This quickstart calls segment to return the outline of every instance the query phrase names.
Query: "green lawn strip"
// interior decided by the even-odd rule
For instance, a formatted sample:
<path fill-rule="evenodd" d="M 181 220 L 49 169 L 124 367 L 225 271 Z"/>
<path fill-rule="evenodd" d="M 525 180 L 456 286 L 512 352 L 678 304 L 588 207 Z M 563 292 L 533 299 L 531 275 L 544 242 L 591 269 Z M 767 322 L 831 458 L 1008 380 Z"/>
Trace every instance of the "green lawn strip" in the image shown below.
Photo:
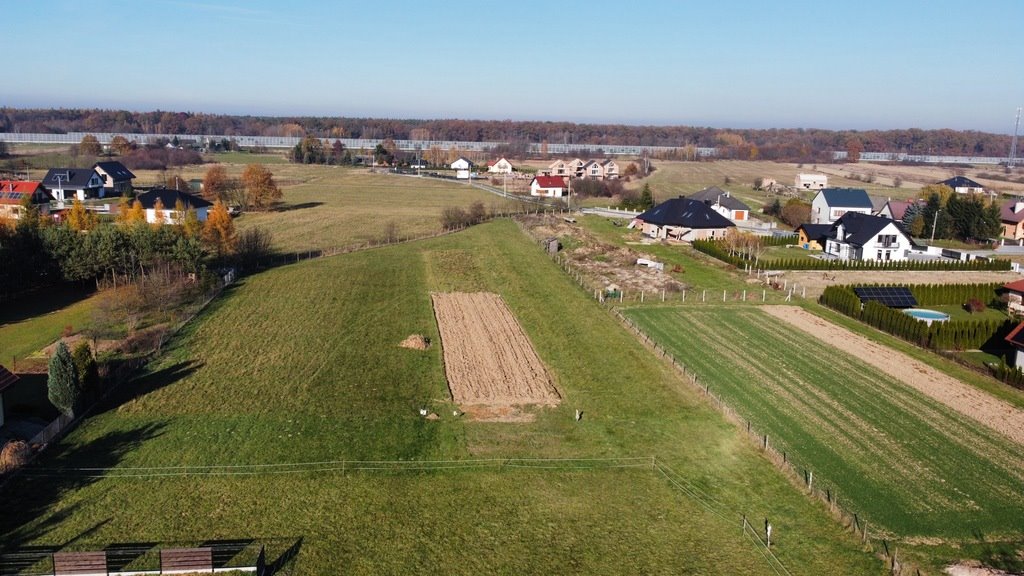
<path fill-rule="evenodd" d="M 54 310 L 41 310 L 39 314 L 14 321 L 0 324 L 0 363 L 4 363 L 9 369 L 12 358 L 21 360 L 39 352 L 43 348 L 53 343 L 59 338 L 66 327 L 70 326 L 76 332 L 85 328 L 91 323 L 93 311 L 102 295 L 93 295 L 78 301 L 72 302 Z"/>
<path fill-rule="evenodd" d="M 522 567 L 480 549 L 520 538 L 526 548 L 546 550 L 539 542 L 555 533 L 574 538 L 609 566 L 591 570 L 597 561 L 583 560 L 579 571 L 622 573 L 641 563 L 605 544 L 602 534 L 622 536 L 623 525 L 650 530 L 652 539 L 630 544 L 646 558 L 674 557 L 697 573 L 721 573 L 715 566 L 733 566 L 732 572 L 762 571 L 767 567 L 739 531 L 739 516 L 771 518 L 779 538 L 776 552 L 785 564 L 814 572 L 878 573 L 881 567 L 815 503 L 797 491 L 751 445 L 566 276 L 511 222 L 499 221 L 448 237 L 282 267 L 251 277 L 231 289 L 175 338 L 164 357 L 133 385 L 138 398 L 94 416 L 40 462 L 31 484 L 15 483 L 17 510 L 0 518 L 0 535 L 17 543 L 62 543 L 83 532 L 100 542 L 178 539 L 184 533 L 215 537 L 303 535 L 312 544 L 300 559 L 315 573 L 331 572 L 331 550 L 344 550 L 368 572 L 408 570 L 440 558 L 429 547 L 450 540 L 467 541 L 474 566 L 542 573 L 565 572 L 566 550 L 558 549 Z M 502 294 L 551 372 L 564 401 L 556 408 L 537 408 L 535 423 L 484 423 L 449 416 L 440 347 L 418 352 L 395 347 L 412 332 L 437 337 L 429 295 L 432 290 L 486 290 Z M 652 457 L 659 456 L 693 489 L 713 500 L 717 514 L 698 516 L 699 503 L 680 494 L 656 474 L 598 472 L 552 491 L 544 474 L 528 478 L 487 470 L 460 473 L 457 486 L 444 484 L 449 475 L 414 475 L 392 485 L 372 475 L 352 493 L 347 479 L 313 474 L 233 480 L 207 494 L 208 479 L 132 480 L 112 477 L 81 481 L 37 476 L 86 463 L 132 474 L 134 467 L 311 462 L 324 459 L 461 460 L 476 458 Z M 542 511 L 558 509 L 549 498 L 594 509 L 549 521 L 541 536 L 496 531 L 493 543 L 479 529 L 481 518 L 496 510 L 523 508 L 519 501 L 537 501 L 537 512 L 524 512 L 530 521 Z M 677 532 L 659 523 L 653 509 L 690 518 L 693 525 Z M 643 502 L 631 516 L 615 503 L 635 485 Z M 437 422 L 420 419 L 416 410 L 425 402 L 442 417 Z M 418 529 L 409 532 L 394 520 L 399 513 Z M 577 407 L 586 413 L 581 423 L 573 422 Z M 402 545 L 429 551 L 408 555 Z M 606 500 L 614 514 L 603 517 Z M 665 573 L 683 572 L 673 563 Z"/>
<path fill-rule="evenodd" d="M 719 307 L 712 309 L 650 309 L 626 311 L 678 358 L 696 371 L 735 408 L 792 453 L 792 459 L 813 469 L 819 482 L 839 486 L 839 493 L 870 519 L 903 536 L 930 535 L 961 537 L 969 535 L 962 524 L 949 526 L 950 517 L 974 518 L 989 531 L 1012 533 L 1024 502 L 1008 487 L 1020 484 L 1021 458 L 1016 446 L 935 402 L 841 353 L 830 354 L 830 363 L 821 362 L 821 353 L 800 338 L 778 331 L 782 327 L 754 310 Z M 733 350 L 727 345 L 734 340 L 742 341 Z M 978 471 L 965 477 L 964 470 Z"/>
<path fill-rule="evenodd" d="M 869 339 L 904 353 L 954 378 L 988 393 L 1020 409 L 1024 409 L 1024 391 L 1013 388 L 992 378 L 949 360 L 935 353 L 873 328 L 818 304 L 805 300 L 796 303 L 819 316 Z"/>

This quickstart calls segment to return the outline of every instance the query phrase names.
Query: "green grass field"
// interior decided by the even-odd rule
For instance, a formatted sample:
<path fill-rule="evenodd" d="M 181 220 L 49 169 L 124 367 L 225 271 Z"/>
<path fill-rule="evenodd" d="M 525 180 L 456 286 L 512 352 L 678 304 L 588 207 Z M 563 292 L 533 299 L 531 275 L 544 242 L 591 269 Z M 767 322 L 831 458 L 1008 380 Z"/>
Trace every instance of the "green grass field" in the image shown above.
<path fill-rule="evenodd" d="M 627 314 L 685 364 L 728 403 L 798 464 L 813 471 L 819 487 L 831 486 L 849 511 L 858 513 L 876 528 L 901 538 L 931 538 L 970 539 L 979 533 L 999 537 L 1018 537 L 1024 500 L 1018 488 L 1024 480 L 1024 456 L 1016 445 L 860 361 L 837 350 L 826 349 L 756 309 L 729 307 L 630 309 Z"/>
<path fill-rule="evenodd" d="M 0 515 L 0 540 L 9 546 L 53 544 L 88 549 L 113 543 L 251 537 L 304 539 L 297 566 L 300 573 L 405 573 L 416 570 L 449 573 L 556 573 L 775 574 L 755 547 L 740 534 L 740 516 L 774 523 L 773 551 L 794 573 L 881 574 L 884 569 L 817 504 L 798 492 L 749 442 L 567 278 L 511 223 L 504 220 L 438 239 L 311 261 L 266 271 L 231 288 L 174 340 L 164 356 L 107 408 L 93 415 L 38 464 L 0 493 L 10 512 Z M 413 332 L 437 338 L 429 292 L 485 290 L 501 293 L 550 369 L 564 400 L 558 408 L 538 409 L 533 423 L 482 423 L 451 416 L 439 348 L 416 352 L 396 345 Z M 517 468 L 404 472 L 304 472 L 230 476 L 153 476 L 173 466 L 363 460 L 425 461 L 494 458 L 615 458 L 656 456 L 680 475 L 678 486 L 649 468 L 574 470 Z M 417 415 L 423 405 L 442 416 L 431 422 Z M 576 408 L 586 413 L 582 422 L 573 422 Z M 92 474 L 68 468 L 100 468 Z"/>
<path fill-rule="evenodd" d="M 58 339 L 66 328 L 70 326 L 73 332 L 79 331 L 91 323 L 93 311 L 102 296 L 98 294 L 64 293 L 53 291 L 44 295 L 37 295 L 17 301 L 0 316 L 0 362 L 10 367 L 11 360 L 20 361 L 38 352 Z"/>

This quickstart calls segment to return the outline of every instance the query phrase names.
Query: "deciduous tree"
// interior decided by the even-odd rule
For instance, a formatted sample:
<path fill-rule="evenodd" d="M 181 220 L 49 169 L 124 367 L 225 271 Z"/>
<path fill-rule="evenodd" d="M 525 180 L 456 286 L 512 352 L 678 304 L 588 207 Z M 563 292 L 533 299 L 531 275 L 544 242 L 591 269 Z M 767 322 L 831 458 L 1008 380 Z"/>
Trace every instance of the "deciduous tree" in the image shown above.
<path fill-rule="evenodd" d="M 802 223 L 808 222 L 810 218 L 811 206 L 798 199 L 794 198 L 789 200 L 781 210 L 781 219 L 787 224 L 795 227 Z"/>
<path fill-rule="evenodd" d="M 202 237 L 204 242 L 214 254 L 222 258 L 235 252 L 238 240 L 233 221 L 224 204 L 219 199 L 209 211 L 206 223 L 203 228 Z"/>
<path fill-rule="evenodd" d="M 203 178 L 202 195 L 205 198 L 212 201 L 217 200 L 226 200 L 231 185 L 226 168 L 222 165 L 217 164 L 208 168 Z"/>
<path fill-rule="evenodd" d="M 133 143 L 123 136 L 117 135 L 111 138 L 110 147 L 113 152 L 118 155 L 125 155 L 132 151 L 133 147 Z"/>
<path fill-rule="evenodd" d="M 94 229 L 98 222 L 97 216 L 92 212 L 86 209 L 83 202 L 76 198 L 73 202 L 67 216 L 67 223 L 70 228 L 75 231 L 86 231 Z"/>
<path fill-rule="evenodd" d="M 96 137 L 91 134 L 87 134 L 81 139 L 79 146 L 79 154 L 87 156 L 99 156 L 102 152 L 102 147 Z"/>
<path fill-rule="evenodd" d="M 270 170 L 261 164 L 249 164 L 245 169 L 242 175 L 241 180 L 244 190 L 245 203 L 247 208 L 253 208 L 259 210 L 263 210 L 268 208 L 282 197 L 282 192 L 276 183 Z"/>

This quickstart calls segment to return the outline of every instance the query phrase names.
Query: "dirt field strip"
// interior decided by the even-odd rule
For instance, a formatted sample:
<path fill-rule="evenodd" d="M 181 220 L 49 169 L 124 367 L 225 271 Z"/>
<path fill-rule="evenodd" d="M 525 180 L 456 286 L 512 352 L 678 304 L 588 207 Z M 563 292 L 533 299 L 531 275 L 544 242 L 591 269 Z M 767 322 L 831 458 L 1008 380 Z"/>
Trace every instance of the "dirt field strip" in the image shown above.
<path fill-rule="evenodd" d="M 888 283 L 911 284 L 932 284 L 1010 282 L 1021 278 L 1020 274 L 1010 271 L 922 271 L 868 270 L 840 270 L 827 272 L 815 271 L 786 271 L 780 278 L 788 281 L 789 285 L 797 284 L 801 287 L 806 287 L 806 298 L 816 298 L 821 295 L 825 288 L 830 285 Z"/>
<path fill-rule="evenodd" d="M 499 295 L 491 293 L 433 293 L 432 298 L 435 316 L 438 323 L 446 375 L 454 401 L 461 406 L 479 405 L 492 407 L 531 404 L 555 405 L 561 400 L 548 373 L 524 331 Z"/>
<path fill-rule="evenodd" d="M 813 336 L 819 340 L 849 353 L 958 412 L 983 424 L 1020 444 L 1024 444 L 1024 412 L 979 390 L 973 388 L 907 355 L 874 342 L 794 306 L 773 305 L 761 307 L 765 312 Z"/>

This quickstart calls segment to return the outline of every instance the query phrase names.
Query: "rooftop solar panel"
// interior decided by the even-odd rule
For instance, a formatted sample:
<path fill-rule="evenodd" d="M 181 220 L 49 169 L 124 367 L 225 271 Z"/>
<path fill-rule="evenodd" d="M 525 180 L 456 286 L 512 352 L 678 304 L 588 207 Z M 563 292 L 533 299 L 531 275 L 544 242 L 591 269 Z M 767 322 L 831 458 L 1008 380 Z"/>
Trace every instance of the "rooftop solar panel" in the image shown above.
<path fill-rule="evenodd" d="M 854 291 L 860 299 L 863 304 L 869 301 L 876 301 L 886 306 L 894 308 L 909 308 L 917 306 L 917 302 L 915 298 L 908 287 L 882 286 L 875 287 L 854 287 Z"/>

